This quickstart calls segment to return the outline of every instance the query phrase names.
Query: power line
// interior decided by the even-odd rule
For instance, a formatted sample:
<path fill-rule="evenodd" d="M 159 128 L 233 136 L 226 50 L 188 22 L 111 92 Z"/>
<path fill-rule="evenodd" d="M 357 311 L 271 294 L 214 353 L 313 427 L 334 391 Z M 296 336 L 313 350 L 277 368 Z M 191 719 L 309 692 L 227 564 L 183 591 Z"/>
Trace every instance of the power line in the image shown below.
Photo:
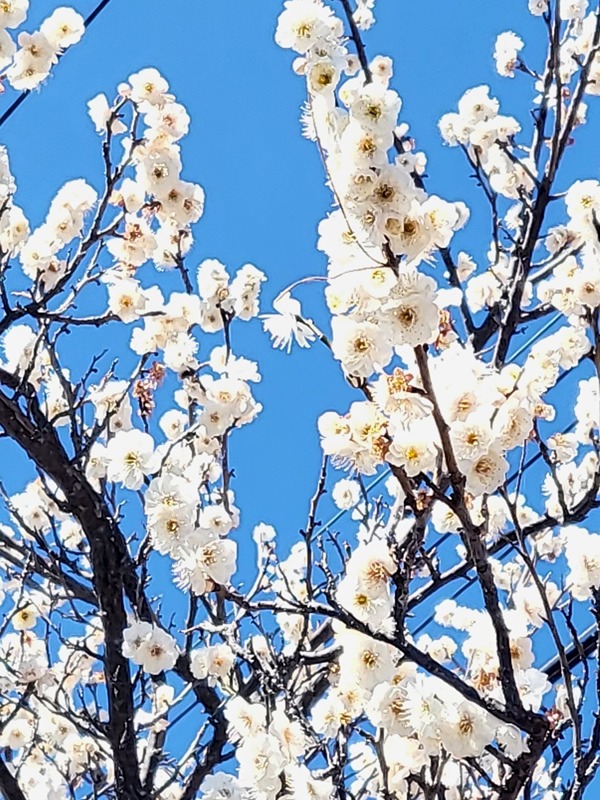
<path fill-rule="evenodd" d="M 92 12 L 88 16 L 85 20 L 84 24 L 86 28 L 93 23 L 96 18 L 101 12 L 105 7 L 107 7 L 111 0 L 101 0 Z"/>
<path fill-rule="evenodd" d="M 567 653 L 569 666 L 574 666 L 581 660 L 582 654 L 587 657 L 597 642 L 597 633 L 590 628 L 584 635 L 584 640 L 579 647 L 574 645 Z M 563 315 L 559 312 L 554 316 L 538 331 L 513 354 L 512 359 L 518 358 L 532 344 L 556 324 Z M 0 128 L 8 121 L 31 93 L 31 90 L 24 90 L 19 95 L 0 117 Z M 103 10 L 110 4 L 111 0 L 101 0 L 84 20 L 84 27 L 86 32 Z M 562 675 L 558 659 L 553 659 L 542 668 L 552 683 L 556 682 Z M 349 509 L 342 509 L 335 514 L 325 525 L 320 528 L 321 532 L 328 530 L 347 513 Z M 365 489 L 366 495 L 392 473 L 387 468 L 373 481 Z M 474 578 L 469 578 L 467 582 L 451 595 L 451 599 L 456 599 L 474 583 Z M 416 635 L 434 620 L 432 615 L 417 627 L 414 633 Z M 523 471 L 527 470 L 530 466 L 541 458 L 540 452 L 524 465 Z M 445 534 L 433 545 L 436 549 L 448 539 L 451 534 Z M 509 484 L 517 478 L 517 472 L 508 479 Z M 503 550 L 508 551 L 512 545 L 507 544 Z M 58 56 L 58 62 L 63 58 L 64 52 Z M 566 430 L 571 430 L 574 426 L 573 422 Z M 565 373 L 559 377 L 557 384 L 566 373 Z M 500 556 L 505 554 L 501 551 Z"/>
<path fill-rule="evenodd" d="M 1 128 L 22 104 L 31 93 L 31 90 L 23 90 L 20 94 L 0 117 L 0 126 Z M 102 0 L 97 5 L 84 20 L 84 27 L 87 31 L 89 27 L 99 15 L 109 4 L 112 0 Z M 64 54 L 64 52 L 58 56 L 58 60 L 60 61 Z"/>
<path fill-rule="evenodd" d="M 532 344 L 555 325 L 557 321 L 564 317 L 563 312 L 558 312 L 526 342 L 512 355 L 512 360 L 517 358 Z"/>
<path fill-rule="evenodd" d="M 591 625 L 581 636 L 581 640 L 573 644 L 565 653 L 566 660 L 569 668 L 573 668 L 589 656 L 597 645 L 598 637 L 596 625 Z M 557 656 L 548 661 L 540 670 L 545 672 L 550 682 L 554 683 L 562 678 L 562 674 L 560 658 Z"/>

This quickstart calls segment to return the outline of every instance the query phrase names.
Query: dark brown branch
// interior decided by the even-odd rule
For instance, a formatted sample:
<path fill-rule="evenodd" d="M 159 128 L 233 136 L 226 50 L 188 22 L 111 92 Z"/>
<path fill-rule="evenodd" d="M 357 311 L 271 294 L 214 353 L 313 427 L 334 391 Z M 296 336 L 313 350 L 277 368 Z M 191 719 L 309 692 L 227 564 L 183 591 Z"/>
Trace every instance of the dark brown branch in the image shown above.
<path fill-rule="evenodd" d="M 52 479 L 63 493 L 73 515 L 82 527 L 89 544 L 95 594 L 98 598 L 103 629 L 105 646 L 104 667 L 108 699 L 109 720 L 105 728 L 113 751 L 115 767 L 115 785 L 117 796 L 123 800 L 147 800 L 142 790 L 137 757 L 137 740 L 134 724 L 133 694 L 128 661 L 122 653 L 123 632 L 128 623 L 123 599 L 125 554 L 123 540 L 111 515 L 102 498 L 94 491 L 80 471 L 69 459 L 55 431 L 42 413 L 35 395 L 30 393 L 28 399 L 33 421 L 24 414 L 15 400 L 0 391 L 0 425 L 8 436 L 21 446 L 37 467 Z M 3 383 L 14 382 L 14 376 L 3 373 L 0 378 Z"/>
<path fill-rule="evenodd" d="M 349 0 L 340 0 L 350 29 L 351 38 L 355 45 L 360 65 L 365 77 L 365 83 L 372 83 L 372 75 L 365 49 L 360 32 L 355 22 Z"/>
<path fill-rule="evenodd" d="M 0 758 L 0 791 L 4 799 L 5 800 L 27 800 L 16 779 L 8 768 L 4 760 Z"/>
<path fill-rule="evenodd" d="M 214 726 L 212 737 L 209 743 L 206 747 L 202 759 L 201 758 L 192 772 L 182 793 L 180 800 L 194 800 L 197 796 L 201 784 L 203 780 L 213 769 L 213 768 L 224 760 L 224 756 L 223 751 L 227 742 L 227 723 L 222 713 Z"/>

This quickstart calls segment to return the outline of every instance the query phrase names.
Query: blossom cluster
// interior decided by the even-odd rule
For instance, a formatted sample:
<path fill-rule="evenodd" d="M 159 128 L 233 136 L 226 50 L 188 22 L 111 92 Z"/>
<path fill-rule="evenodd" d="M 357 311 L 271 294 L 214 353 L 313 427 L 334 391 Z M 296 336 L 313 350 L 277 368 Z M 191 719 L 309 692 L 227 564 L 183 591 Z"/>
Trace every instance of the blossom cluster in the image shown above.
<path fill-rule="evenodd" d="M 15 324 L 2 335 L 3 370 L 28 386 L 50 423 L 66 430 L 79 430 L 81 448 L 75 458 L 91 488 L 110 505 L 116 495 L 126 515 L 140 501 L 146 536 L 140 551 L 170 557 L 176 585 L 192 597 L 207 596 L 228 585 L 237 565 L 237 543 L 228 536 L 240 523 L 226 458 L 231 431 L 251 422 L 261 410 L 250 388 L 261 379 L 256 363 L 231 353 L 231 325 L 257 317 L 263 273 L 248 263 L 231 276 L 223 263 L 208 257 L 197 267 L 195 288 L 184 260 L 192 245 L 191 227 L 204 212 L 204 192 L 200 186 L 183 180 L 180 141 L 188 129 L 189 117 L 156 69 L 144 69 L 119 86 L 114 102 L 101 94 L 89 102 L 89 113 L 111 161 L 118 150 L 120 160 L 110 168 L 102 197 L 83 179 L 69 181 L 55 194 L 43 223 L 31 232 L 27 217 L 14 202 L 15 187 L 6 152 L 2 150 L 0 182 L 3 202 L 0 224 L 1 257 L 20 261 L 31 309 L 43 309 L 47 322 L 76 319 L 73 301 L 81 296 L 95 314 L 81 322 L 95 328 L 114 323 L 129 334 L 125 340 L 140 362 L 124 378 L 108 372 L 97 384 L 85 377 L 80 384 L 63 368 L 39 321 Z M 33 682 L 45 711 L 38 713 L 37 704 L 22 712 L 11 702 L 2 709 L 4 744 L 14 750 L 24 786 L 33 793 L 62 797 L 68 784 L 86 782 L 95 769 L 110 785 L 114 780 L 112 757 L 106 740 L 84 735 L 69 722 L 58 740 L 55 708 L 78 721 L 77 699 L 103 681 L 104 631 L 97 618 L 82 619 L 75 638 L 49 628 L 59 641 L 58 654 L 51 652 L 40 628 L 68 613 L 70 597 L 43 581 L 38 590 L 5 583 L 16 599 L 9 617 L 12 631 L 1 638 L 7 693 Z M 88 537 L 60 489 L 53 480 L 37 478 L 7 500 L 14 528 L 2 528 L 4 538 L 46 551 L 51 538 L 67 562 L 87 582 L 92 572 Z M 130 610 L 120 650 L 130 664 L 152 678 L 182 668 L 190 681 L 227 682 L 235 654 L 225 642 L 205 643 L 188 657 L 179 637 L 165 625 L 140 617 L 138 608 Z M 146 737 L 164 729 L 168 711 L 181 700 L 162 683 L 151 691 L 151 706 L 136 713 L 141 762 L 145 756 Z M 163 296 L 155 278 L 167 269 L 181 274 L 186 291 Z M 210 347 L 201 362 L 197 357 L 201 337 L 220 332 L 226 343 Z M 40 772 L 35 769 L 57 746 L 62 758 Z M 173 779 L 170 773 L 158 770 L 156 786 Z M 125 516 L 115 511 L 115 520 L 123 524 Z M 170 404 L 162 386 L 173 391 Z"/>
<path fill-rule="evenodd" d="M 145 67 L 119 86 L 113 99 L 99 93 L 87 107 L 102 146 L 105 186 L 97 190 L 83 178 L 66 182 L 51 200 L 44 221 L 33 229 L 17 204 L 7 153 L 0 150 L 0 268 L 2 279 L 0 421 L 6 435 L 28 449 L 39 471 L 19 492 L 0 489 L 11 523 L 0 527 L 0 603 L 6 619 L 0 631 L 0 745 L 6 769 L 26 796 L 53 798 L 125 794 L 174 800 L 197 795 L 205 800 L 329 800 L 343 791 L 352 797 L 494 799 L 504 793 L 558 800 L 562 778 L 546 765 L 547 752 L 567 769 L 561 750 L 572 730 L 576 764 L 586 763 L 584 743 L 600 739 L 600 721 L 587 733 L 585 695 L 590 667 L 572 669 L 594 637 L 567 649 L 600 593 L 600 535 L 592 530 L 600 483 L 600 181 L 578 180 L 555 192 L 553 182 L 572 129 L 585 122 L 584 94 L 600 94 L 600 30 L 586 0 L 528 0 L 529 11 L 556 26 L 544 78 L 527 64 L 525 42 L 512 31 L 499 35 L 492 55 L 500 77 L 530 79 L 539 105 L 532 144 L 486 86 L 471 87 L 438 125 L 444 143 L 462 150 L 494 213 L 487 262 L 480 266 L 454 243 L 469 220 L 468 206 L 430 193 L 424 154 L 416 150 L 393 85 L 393 59 L 367 56 L 358 32 L 372 26 L 374 0 L 344 1 L 345 22 L 323 0 L 285 0 L 275 33 L 277 44 L 296 53 L 293 69 L 305 82 L 304 135 L 318 145 L 335 208 L 318 224 L 317 248 L 326 258 L 326 322 L 307 319 L 292 292 L 305 278 L 278 294 L 271 314 L 259 313 L 264 273 L 248 262 L 234 272 L 214 257 L 195 258 L 193 226 L 204 213 L 204 190 L 184 177 L 182 147 L 191 119 L 160 72 Z M 346 412 L 325 411 L 317 422 L 324 463 L 305 527 L 282 555 L 283 536 L 263 522 L 248 537 L 231 460 L 230 439 L 259 416 L 259 365 L 236 351 L 238 324 L 260 318 L 275 347 L 324 345 L 357 395 Z M 18 53 L 0 36 L 13 86 L 32 87 L 84 29 L 76 12 L 59 8 L 34 35 L 20 34 Z M 87 368 L 63 366 L 65 335 L 76 330 L 95 350 Z M 17 27 L 25 18 L 26 0 L 0 3 L 0 27 Z M 109 364 L 99 353 L 107 329 L 121 342 L 123 356 Z M 364 483 L 364 477 L 388 478 L 379 497 Z M 254 574 L 240 561 L 255 544 L 258 557 Z M 549 641 L 559 655 L 554 665 L 540 666 Z M 516 350 L 512 345 L 525 325 L 534 335 Z M 564 399 L 569 391 L 574 418 L 565 428 Z M 347 514 L 356 537 L 347 541 L 342 526 Z M 338 513 L 323 522 L 328 496 Z M 559 225 L 548 204 L 568 215 Z"/>
<path fill-rule="evenodd" d="M 357 477 L 379 474 L 389 464 L 394 477 L 387 484 L 394 499 L 387 524 L 376 503 L 366 503 L 357 480 L 343 479 L 334 487 L 334 502 L 362 520 L 358 544 L 347 555 L 339 581 L 324 567 L 326 596 L 345 621 L 333 623 L 334 641 L 340 653 L 329 691 L 313 708 L 312 730 L 326 739 L 339 737 L 366 717 L 380 737 L 377 750 L 370 742 L 351 739 L 353 791 L 392 792 L 399 798 L 409 791 L 410 779 L 434 757 L 476 758 L 492 779 L 502 783 L 502 765 L 488 753 L 495 747 L 515 759 L 529 747 L 516 728 L 502 724 L 492 711 L 505 701 L 498 652 L 498 625 L 484 612 L 446 603 L 439 604 L 435 622 L 452 629 L 452 636 L 421 636 L 414 644 L 438 664 L 447 664 L 478 692 L 479 706 L 397 654 L 398 610 L 402 563 L 398 556 L 416 535 L 415 520 L 429 505 L 432 525 L 441 534 L 460 533 L 459 555 L 464 559 L 470 528 L 491 547 L 514 527 L 538 532 L 532 537 L 533 561 L 569 564 L 568 588 L 574 600 L 587 600 L 600 586 L 597 536 L 565 523 L 595 496 L 599 479 L 598 436 L 600 425 L 597 375 L 579 381 L 574 426 L 540 436 L 557 419 L 556 385 L 585 362 L 597 343 L 599 182 L 578 180 L 565 194 L 569 225 L 550 227 L 541 238 L 548 255 L 534 241 L 531 252 L 541 260 L 539 269 L 528 266 L 519 286 L 517 311 L 536 320 L 551 304 L 568 318 L 554 334 L 534 337 L 523 360 L 487 363 L 453 320 L 452 307 L 461 306 L 468 334 L 476 330 L 469 314 L 501 314 L 517 284 L 519 251 L 501 242 L 526 237 L 541 183 L 539 147 L 519 144 L 520 122 L 502 113 L 488 86 L 472 87 L 438 124 L 444 143 L 461 148 L 496 208 L 512 202 L 496 224 L 485 270 L 480 271 L 468 253 L 451 254 L 452 237 L 468 221 L 468 208 L 427 193 L 423 178 L 425 159 L 397 120 L 402 103 L 390 85 L 394 68 L 390 58 L 349 54 L 341 20 L 321 0 L 289 0 L 277 23 L 276 43 L 297 53 L 293 71 L 306 78 L 307 101 L 303 116 L 305 136 L 318 142 L 336 207 L 319 226 L 318 248 L 328 256 L 326 300 L 332 316 L 330 347 L 348 379 L 367 398 L 354 402 L 347 413 L 327 412 L 318 421 L 324 455 Z M 513 667 L 515 685 L 525 709 L 539 713 L 551 688 L 545 673 L 534 665 L 532 635 L 549 623 L 563 594 L 547 572 L 541 581 L 525 557 L 509 562 L 490 560 Z M 493 56 L 500 76 L 514 77 L 517 70 L 533 76 L 541 101 L 574 127 L 585 122 L 586 104 L 564 90 L 590 52 L 593 57 L 584 91 L 595 94 L 597 52 L 590 51 L 596 14 L 586 14 L 588 3 L 560 3 L 561 19 L 569 24 L 560 46 L 558 74 L 549 90 L 520 57 L 525 43 L 512 31 L 499 35 Z M 299 545 L 278 566 L 270 587 L 284 609 L 276 616 L 289 654 L 306 642 L 306 625 L 297 610 L 310 598 L 311 562 Z M 265 326 L 277 347 L 326 339 L 285 290 Z M 510 467 L 523 463 L 529 443 L 536 442 L 547 468 L 540 497 L 531 508 L 519 491 L 509 494 Z M 577 693 L 567 680 L 552 697 L 555 725 L 573 720 Z M 429 270 L 438 256 L 451 271 L 449 292 Z M 440 781 L 449 788 L 458 783 L 457 762 L 450 760 Z M 415 573 L 436 583 L 436 546 L 428 550 L 435 563 Z M 464 500 L 458 508 L 441 487 L 443 475 Z M 548 14 L 548 3 L 529 3 L 533 15 Z M 552 91 L 563 81 L 563 91 L 557 102 Z M 543 167 L 554 171 L 553 155 Z"/>
<path fill-rule="evenodd" d="M 25 20 L 29 6 L 29 0 L 11 0 L 0 7 L 0 68 L 13 88 L 20 91 L 29 91 L 39 86 L 50 74 L 51 70 L 66 49 L 80 41 L 85 29 L 84 20 L 74 9 L 67 7 L 59 7 L 41 23 L 40 29 L 32 33 L 23 31 L 18 34 L 16 44 L 8 30 L 19 28 Z"/>

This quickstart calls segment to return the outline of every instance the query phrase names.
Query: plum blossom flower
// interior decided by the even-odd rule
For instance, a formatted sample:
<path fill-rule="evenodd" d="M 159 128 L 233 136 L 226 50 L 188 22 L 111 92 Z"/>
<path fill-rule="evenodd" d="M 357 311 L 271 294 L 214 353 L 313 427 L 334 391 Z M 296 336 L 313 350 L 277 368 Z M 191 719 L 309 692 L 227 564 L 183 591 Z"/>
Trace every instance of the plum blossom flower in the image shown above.
<path fill-rule="evenodd" d="M 494 54 L 497 70 L 500 75 L 506 77 L 514 77 L 514 71 L 518 61 L 518 54 L 524 45 L 522 39 L 513 32 L 508 31 L 499 35 L 496 40 Z"/>
<path fill-rule="evenodd" d="M 293 341 L 303 348 L 307 348 L 316 337 L 314 330 L 303 320 L 300 303 L 287 292 L 281 295 L 273 301 L 273 307 L 277 313 L 261 315 L 262 322 L 264 330 L 271 336 L 273 347 L 281 349 L 286 348 L 289 354 Z"/>
<path fill-rule="evenodd" d="M 124 630 L 123 639 L 123 654 L 150 674 L 155 675 L 166 670 L 172 669 L 179 655 L 175 640 L 170 635 L 160 628 L 147 622 L 133 622 Z"/>
<path fill-rule="evenodd" d="M 135 429 L 125 431 L 120 431 L 109 442 L 106 448 L 107 472 L 107 479 L 122 484 L 126 489 L 137 490 L 142 486 L 146 476 L 151 474 L 158 468 L 158 461 L 154 451 L 154 441 L 150 435 Z"/>

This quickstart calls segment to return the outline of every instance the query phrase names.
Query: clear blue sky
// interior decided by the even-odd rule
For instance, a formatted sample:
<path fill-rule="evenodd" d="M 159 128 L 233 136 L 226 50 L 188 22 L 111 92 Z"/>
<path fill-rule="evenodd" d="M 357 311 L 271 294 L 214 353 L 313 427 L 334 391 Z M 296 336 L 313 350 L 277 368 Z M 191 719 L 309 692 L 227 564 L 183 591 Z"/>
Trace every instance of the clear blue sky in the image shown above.
<path fill-rule="evenodd" d="M 263 291 L 263 310 L 269 311 L 269 301 L 285 286 L 303 275 L 324 273 L 325 258 L 315 250 L 316 226 L 331 204 L 315 146 L 300 137 L 299 108 L 304 98 L 303 81 L 291 72 L 292 54 L 274 45 L 273 34 L 282 3 L 276 0 L 112 0 L 78 45 L 70 50 L 41 91 L 32 94 L 0 131 L 0 140 L 8 146 L 19 189 L 17 199 L 35 224 L 41 222 L 53 193 L 68 179 L 82 177 L 101 185 L 100 142 L 86 113 L 86 102 L 100 91 L 112 95 L 117 84 L 144 66 L 157 66 L 192 116 L 191 132 L 182 142 L 184 178 L 201 183 L 207 194 L 206 214 L 195 229 L 196 245 L 188 261 L 193 267 L 205 257 L 217 257 L 234 270 L 247 260 L 258 265 L 270 278 Z M 404 100 L 401 120 L 409 123 L 418 145 L 429 156 L 428 189 L 449 199 L 466 201 L 473 210 L 472 219 L 454 247 L 468 250 L 481 260 L 487 248 L 490 221 L 458 151 L 442 147 L 436 123 L 473 84 L 489 83 L 502 102 L 502 110 L 526 122 L 531 94 L 528 78 L 500 79 L 494 72 L 492 52 L 496 34 L 511 28 L 526 40 L 525 58 L 539 61 L 542 23 L 527 13 L 525 0 L 507 0 L 501 3 L 467 0 L 416 2 L 376 0 L 377 25 L 364 36 L 370 57 L 381 53 L 395 58 L 394 87 Z M 344 410 L 358 396 L 345 384 L 337 364 L 320 346 L 288 356 L 271 350 L 257 321 L 234 328 L 234 351 L 259 361 L 264 378 L 256 393 L 265 408 L 258 420 L 235 435 L 233 442 L 234 487 L 243 512 L 241 541 L 257 521 L 272 522 L 288 543 L 303 524 L 321 459 L 315 420 L 326 409 Z M 322 309 L 319 284 L 300 292 L 307 315 L 318 317 Z M 47 0 L 32 0 L 31 28 L 57 5 Z M 85 16 L 94 8 L 93 0 L 78 0 L 72 4 Z M 0 97 L 0 110 L 13 99 L 10 91 Z M 15 473 L 10 489 L 18 489 L 20 474 Z M 596 168 L 580 177 L 598 176 Z M 590 137 L 591 127 L 580 135 Z"/>
<path fill-rule="evenodd" d="M 291 71 L 292 54 L 276 47 L 273 37 L 281 0 L 112 0 L 80 42 L 70 50 L 41 91 L 32 94 L 0 131 L 0 141 L 8 147 L 18 186 L 17 200 L 35 225 L 41 222 L 54 192 L 68 179 L 83 177 L 99 187 L 103 181 L 99 140 L 86 113 L 86 102 L 100 91 L 112 96 L 118 83 L 145 66 L 157 66 L 192 117 L 191 133 L 181 142 L 185 178 L 202 184 L 207 194 L 206 214 L 195 229 L 196 245 L 187 262 L 193 267 L 207 256 L 221 259 L 232 271 L 249 260 L 269 276 L 263 288 L 263 311 L 270 311 L 270 302 L 286 285 L 308 274 L 324 274 L 326 260 L 315 248 L 317 225 L 332 204 L 315 146 L 300 137 L 299 108 L 304 99 L 303 81 Z M 542 22 L 527 13 L 527 0 L 376 0 L 377 25 L 364 36 L 369 55 L 386 54 L 395 59 L 393 86 L 403 99 L 402 122 L 408 122 L 420 148 L 429 156 L 427 189 L 450 200 L 465 200 L 473 212 L 469 225 L 456 238 L 453 248 L 469 250 L 481 264 L 488 245 L 489 217 L 459 152 L 443 147 L 436 126 L 441 114 L 453 110 L 464 90 L 486 82 L 500 99 L 503 112 L 528 122 L 532 83 L 521 75 L 511 81 L 496 76 L 491 55 L 496 35 L 513 29 L 525 39 L 524 59 L 541 68 Z M 321 346 L 287 355 L 272 350 L 257 321 L 233 328 L 234 352 L 259 361 L 263 379 L 255 393 L 265 408 L 259 419 L 233 436 L 232 453 L 237 501 L 242 510 L 241 551 L 252 565 L 256 554 L 248 533 L 259 520 L 275 525 L 286 550 L 304 524 L 321 459 L 315 420 L 326 409 L 345 410 L 358 396 L 346 384 L 336 363 Z M 319 283 L 299 291 L 307 316 L 323 317 Z M 567 161 L 567 177 L 599 177 L 597 157 L 587 163 Z M 29 30 L 58 5 L 54 0 L 32 0 Z M 18 468 L 5 478 L 9 491 L 20 491 L 31 475 L 21 458 Z M 584 152 L 595 153 L 593 125 L 578 133 Z M 168 563 L 165 557 L 152 589 L 159 592 L 167 587 Z M 76 0 L 71 4 L 85 16 L 96 6 L 92 0 Z M 0 97 L 0 114 L 15 97 L 10 90 Z M 152 282 L 152 273 L 147 266 L 145 282 Z M 591 120 L 599 118 L 592 101 Z M 120 344 L 114 340 L 115 356 L 119 356 Z M 323 511 L 335 511 L 330 501 Z"/>

